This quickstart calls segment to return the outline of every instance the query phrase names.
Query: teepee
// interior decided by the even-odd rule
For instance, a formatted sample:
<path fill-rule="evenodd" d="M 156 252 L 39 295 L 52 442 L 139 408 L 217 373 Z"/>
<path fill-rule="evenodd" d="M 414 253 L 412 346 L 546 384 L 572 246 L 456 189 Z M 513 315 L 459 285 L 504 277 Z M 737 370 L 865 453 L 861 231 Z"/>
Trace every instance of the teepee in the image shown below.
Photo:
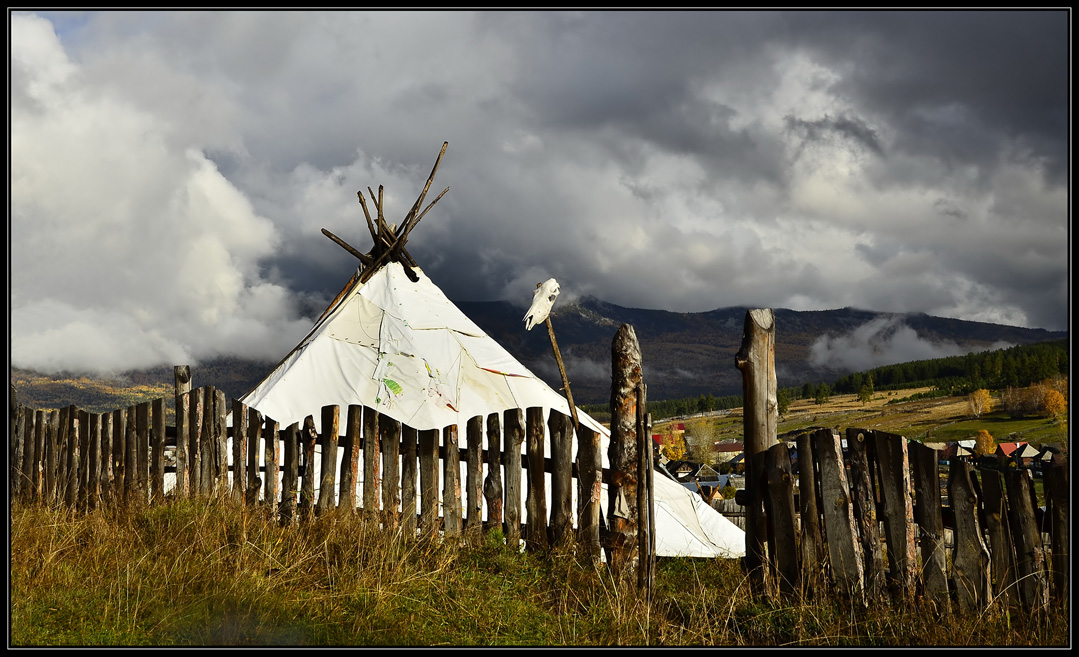
<path fill-rule="evenodd" d="M 312 418 L 320 431 L 318 409 L 328 405 L 363 405 L 419 431 L 455 426 L 463 428 L 470 418 L 510 409 L 543 407 L 545 416 L 554 410 L 571 416 L 568 401 L 529 370 L 457 308 L 423 272 L 405 248 L 409 233 L 448 189 L 420 210 L 448 144 L 444 144 L 421 194 L 398 227 L 385 223 L 381 186 L 377 196 L 368 188 L 377 212 L 372 217 L 361 191 L 358 195 L 374 245 L 369 253 L 361 253 L 325 229 L 325 234 L 360 260 L 358 271 L 315 324 L 309 333 L 261 383 L 239 401 L 286 426 Z M 744 555 L 744 532 L 678 483 L 655 477 L 656 554 L 663 556 L 735 557 Z M 600 434 L 605 468 L 609 429 L 577 408 L 580 423 Z M 550 436 L 545 436 L 545 453 L 550 456 Z"/>

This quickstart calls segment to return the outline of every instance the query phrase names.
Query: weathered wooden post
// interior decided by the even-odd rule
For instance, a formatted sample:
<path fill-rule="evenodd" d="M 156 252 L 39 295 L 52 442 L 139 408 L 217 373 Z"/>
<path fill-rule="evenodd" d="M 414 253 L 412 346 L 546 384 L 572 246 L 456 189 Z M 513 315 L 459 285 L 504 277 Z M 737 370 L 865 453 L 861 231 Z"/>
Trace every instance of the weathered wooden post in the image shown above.
<path fill-rule="evenodd" d="M 600 440 L 601 434 L 583 425 L 578 428 L 578 454 L 577 458 L 578 480 L 578 543 L 596 566 L 600 563 L 601 552 L 600 529 L 602 510 L 602 458 Z"/>
<path fill-rule="evenodd" d="M 775 347 L 775 317 L 772 309 L 753 309 L 746 312 L 742 342 L 735 359 L 736 367 L 741 370 L 743 379 L 744 437 L 744 451 L 746 463 L 746 554 L 744 562 L 752 584 L 760 591 L 767 593 L 766 582 L 770 580 L 765 551 L 767 538 L 763 504 L 763 474 L 760 470 L 763 462 L 754 456 L 763 453 L 777 442 L 778 411 L 776 373 L 774 357 Z"/>
<path fill-rule="evenodd" d="M 650 479 L 652 468 L 652 444 L 646 410 L 646 387 L 642 380 L 638 385 L 636 391 L 636 447 L 638 482 L 636 493 L 638 528 L 637 536 L 638 542 L 638 589 L 644 591 L 647 600 L 651 600 L 654 580 L 653 573 L 654 558 L 653 549 L 653 535 L 654 527 L 652 519 L 653 501 Z"/>
<path fill-rule="evenodd" d="M 1015 549 L 1020 598 L 1027 610 L 1037 613 L 1046 612 L 1049 599 L 1045 558 L 1040 529 L 1037 524 L 1031 499 L 1032 489 L 1029 470 L 1006 470 L 1004 474 L 1008 501 L 1008 518 Z"/>
<path fill-rule="evenodd" d="M 213 493 L 215 480 L 216 448 L 215 422 L 216 414 L 215 408 L 216 392 L 215 386 L 209 385 L 201 389 L 203 410 L 202 429 L 200 433 L 198 458 L 200 466 L 194 475 L 199 477 L 201 494 L 208 496 Z"/>
<path fill-rule="evenodd" d="M 514 550 L 518 548 L 521 539 L 522 461 L 522 444 L 524 440 L 524 429 L 525 421 L 523 409 L 506 409 L 503 415 L 504 437 L 503 461 L 505 465 L 505 503 L 504 507 L 505 523 L 505 534 L 507 545 Z"/>
<path fill-rule="evenodd" d="M 190 483 L 188 469 L 188 444 L 189 427 L 191 379 L 190 366 L 174 366 L 174 380 L 175 400 L 174 413 L 176 428 L 175 464 L 175 490 L 181 498 L 190 496 Z"/>
<path fill-rule="evenodd" d="M 464 528 L 467 534 L 478 534 L 482 527 L 483 502 L 482 481 L 482 470 L 483 416 L 478 415 L 468 419 L 466 425 L 466 455 L 465 504 L 466 512 L 464 520 Z"/>
<path fill-rule="evenodd" d="M 314 458 L 315 449 L 318 439 L 318 434 L 314 426 L 313 416 L 309 415 L 305 418 L 300 438 L 300 450 L 302 458 L 302 479 L 300 489 L 300 498 L 298 512 L 300 520 L 310 520 L 313 513 L 315 499 L 314 490 L 315 475 Z"/>
<path fill-rule="evenodd" d="M 611 415 L 611 434 L 608 453 L 611 480 L 608 485 L 608 498 L 607 523 L 610 533 L 609 545 L 606 546 L 608 563 L 613 573 L 621 577 L 626 575 L 633 563 L 637 546 L 638 518 L 636 502 L 638 481 L 637 462 L 637 391 L 642 379 L 641 351 L 633 326 L 622 324 L 612 343 L 612 388 L 610 401 Z"/>
<path fill-rule="evenodd" d="M 135 480 L 136 495 L 141 503 L 148 501 L 149 487 L 149 477 L 150 465 L 149 461 L 150 441 L 150 402 L 140 402 L 135 407 L 136 429 L 135 433 L 136 439 L 136 455 L 137 472 Z"/>
<path fill-rule="evenodd" d="M 804 593 L 815 593 L 825 581 L 824 574 L 825 553 L 821 530 L 821 523 L 818 502 L 817 467 L 809 431 L 800 431 L 796 437 L 800 511 L 800 536 L 802 571 L 801 578 Z"/>
<path fill-rule="evenodd" d="M 190 393 L 191 404 L 189 409 L 188 436 L 188 476 L 192 494 L 198 496 L 203 494 L 201 471 L 203 455 L 201 447 L 201 436 L 203 429 L 204 401 L 205 388 L 195 388 Z M 128 470 L 132 467 L 129 463 Z M 125 470 L 125 481 L 127 472 Z"/>
<path fill-rule="evenodd" d="M 448 425 L 442 430 L 444 471 L 443 478 L 443 530 L 445 535 L 456 537 L 461 534 L 462 526 L 462 510 L 460 472 L 460 459 L 458 429 L 457 425 Z"/>
<path fill-rule="evenodd" d="M 790 594 L 799 589 L 800 577 L 799 550 L 794 501 L 794 481 L 789 450 L 785 442 L 779 442 L 766 450 L 765 467 L 766 494 L 764 502 L 770 530 L 768 542 L 772 566 L 778 578 L 778 585 L 781 592 Z"/>
<path fill-rule="evenodd" d="M 380 453 L 379 414 L 373 408 L 365 407 L 363 418 L 363 451 L 364 457 L 363 480 L 363 513 L 371 519 L 377 519 L 380 511 L 381 482 L 380 473 Z"/>
<path fill-rule="evenodd" d="M 283 458 L 283 468 L 281 502 L 279 509 L 279 518 L 282 525 L 291 524 L 295 519 L 296 500 L 298 491 L 299 439 L 300 431 L 299 422 L 294 422 L 284 431 Z"/>
<path fill-rule="evenodd" d="M 920 529 L 920 545 L 923 585 L 926 599 L 942 614 L 950 614 L 951 608 L 948 584 L 946 552 L 940 488 L 939 460 L 937 451 L 920 443 L 908 441 L 908 453 L 915 494 L 913 505 L 914 519 Z M 953 467 L 952 473 L 958 474 Z M 963 600 L 960 594 L 961 606 Z M 988 560 L 985 565 L 987 570 Z"/>
<path fill-rule="evenodd" d="M 99 479 L 101 455 L 101 436 L 100 415 L 95 413 L 87 416 L 88 438 L 87 442 L 88 448 L 87 468 L 85 482 L 87 494 L 86 505 L 88 509 L 97 509 L 100 505 L 100 483 Z M 33 445 L 32 434 L 27 434 L 31 439 L 27 446 L 32 450 Z"/>
<path fill-rule="evenodd" d="M 247 485 L 247 467 L 248 414 L 247 406 L 238 400 L 233 400 L 232 407 L 233 426 L 232 431 L 232 499 L 242 503 L 246 498 L 245 492 Z"/>
<path fill-rule="evenodd" d="M 28 482 L 31 475 L 33 459 L 33 449 L 26 439 L 27 433 L 27 426 L 32 420 L 32 411 L 15 405 L 14 398 L 14 389 L 12 386 L 12 404 L 11 431 L 9 435 L 10 445 L 9 491 L 12 499 L 21 499 L 26 502 L 32 501 L 31 487 Z"/>
<path fill-rule="evenodd" d="M 402 428 L 401 422 L 383 414 L 379 418 L 382 450 L 382 515 L 385 529 L 395 529 L 399 526 L 400 516 L 400 485 L 399 478 L 400 456 L 400 443 Z"/>
<path fill-rule="evenodd" d="M 106 412 L 101 414 L 101 463 L 100 476 L 102 505 L 108 505 L 114 503 L 115 499 L 113 475 L 114 461 L 112 457 L 113 451 L 113 412 Z M 46 448 L 49 442 L 47 432 L 43 442 Z M 44 494 L 44 487 L 41 492 Z"/>
<path fill-rule="evenodd" d="M 913 600 L 918 575 L 914 529 L 912 491 L 906 438 L 898 435 L 880 431 L 873 431 L 880 482 L 880 491 L 884 512 L 884 521 L 889 569 L 888 578 L 895 598 L 902 601 Z"/>
<path fill-rule="evenodd" d="M 262 414 L 256 409 L 249 407 L 247 425 L 247 454 L 245 455 L 247 480 L 244 489 L 244 503 L 248 506 L 254 506 L 257 502 L 262 480 L 259 476 L 258 451 L 260 446 L 260 436 L 262 432 L 263 418 Z M 309 464 L 305 463 L 305 467 L 310 468 Z"/>
<path fill-rule="evenodd" d="M 59 444 L 61 424 L 60 413 L 57 409 L 50 412 L 50 419 L 47 425 L 46 440 L 47 452 L 45 466 L 45 478 L 47 490 L 43 498 L 46 503 L 53 504 L 57 501 L 59 483 L 57 470 L 59 461 Z"/>
<path fill-rule="evenodd" d="M 335 479 L 337 464 L 337 458 L 340 415 L 340 408 L 336 405 L 324 405 L 321 410 L 321 456 L 319 494 L 316 511 L 320 514 L 335 508 Z"/>
<path fill-rule="evenodd" d="M 90 412 L 81 409 L 78 413 L 80 428 L 78 444 L 79 454 L 77 508 L 81 511 L 85 511 L 88 503 L 87 495 L 89 484 L 89 430 Z"/>
<path fill-rule="evenodd" d="M 84 429 L 80 424 L 79 412 L 75 405 L 70 405 L 68 414 L 67 471 L 67 484 L 65 501 L 68 507 L 76 507 L 79 484 L 78 474 L 79 470 L 79 447 Z"/>
<path fill-rule="evenodd" d="M 439 528 L 438 504 L 437 489 L 439 478 L 438 438 L 439 434 L 438 430 L 433 429 L 418 431 L 420 498 L 420 524 L 422 535 L 431 536 L 436 534 Z"/>
<path fill-rule="evenodd" d="M 1062 463 L 1053 462 L 1044 475 L 1045 490 L 1051 540 L 1052 593 L 1053 599 L 1066 615 L 1070 609 L 1069 586 L 1070 539 L 1069 532 L 1070 506 L 1069 498 L 1070 494 L 1067 460 L 1065 458 Z"/>
<path fill-rule="evenodd" d="M 401 494 L 402 516 L 402 532 L 405 537 L 414 538 L 417 532 L 417 473 L 418 433 L 416 429 L 403 424 L 401 432 L 402 441 L 401 454 Z"/>
<path fill-rule="evenodd" d="M 989 604 L 991 597 L 990 555 L 984 543 L 978 516 L 979 507 L 978 498 L 972 483 L 972 468 L 965 460 L 953 459 L 950 465 L 948 488 L 948 496 L 954 516 L 953 541 L 953 571 L 958 607 L 963 614 L 979 613 Z M 950 609 L 947 581 L 943 581 L 943 588 L 929 589 L 929 573 L 925 575 L 927 597 L 932 594 L 934 602 L 946 612 Z M 939 509 L 939 494 L 937 503 Z"/>
<path fill-rule="evenodd" d="M 1016 578 L 1015 551 L 1009 526 L 1007 498 L 1000 472 L 986 469 L 980 471 L 981 478 L 982 504 L 989 542 L 991 566 L 992 588 L 995 598 L 1006 607 L 1017 601 L 1019 597 L 1016 588 Z"/>
<path fill-rule="evenodd" d="M 215 477 L 215 489 L 221 497 L 229 497 L 229 473 L 228 432 L 227 421 L 228 407 L 225 392 L 218 388 L 215 393 L 214 404 L 214 431 L 215 443 L 214 447 L 215 459 L 214 471 Z"/>
<path fill-rule="evenodd" d="M 527 515 L 526 534 L 526 542 L 529 550 L 545 549 L 549 546 L 547 532 L 547 507 L 545 466 L 543 409 L 539 407 L 529 407 L 526 412 L 527 455 L 528 467 L 528 486 L 526 502 Z"/>
<path fill-rule="evenodd" d="M 363 406 L 353 404 L 348 406 L 344 439 L 341 445 L 343 456 L 341 464 L 338 506 L 351 511 L 356 508 L 356 494 L 360 472 L 359 468 L 362 439 L 362 422 Z"/>
<path fill-rule="evenodd" d="M 486 431 L 487 445 L 487 475 L 483 483 L 483 493 L 488 509 L 488 517 L 485 527 L 488 531 L 496 528 L 501 531 L 503 520 L 503 492 L 501 471 L 502 467 L 500 417 L 498 413 L 490 413 L 487 417 Z"/>
<path fill-rule="evenodd" d="M 813 434 L 820 475 L 820 495 L 833 581 L 837 589 L 853 599 L 864 603 L 864 571 L 862 554 L 856 538 L 857 532 L 843 458 L 839 435 L 831 429 L 819 429 Z"/>
<path fill-rule="evenodd" d="M 573 428 L 569 417 L 556 410 L 552 409 L 549 414 L 548 423 L 552 456 L 550 527 L 550 543 L 552 547 L 565 547 L 572 538 L 572 521 L 573 517 L 572 504 L 572 448 Z"/>
<path fill-rule="evenodd" d="M 159 397 L 151 402 L 152 444 L 151 483 L 151 494 L 154 501 L 159 502 L 163 500 L 165 495 L 164 480 L 166 429 L 164 398 Z"/>
<path fill-rule="evenodd" d="M 42 410 L 34 410 L 34 442 L 35 458 L 32 473 L 33 500 L 40 501 L 45 498 L 44 478 L 45 474 L 47 441 L 46 413 Z M 102 462 L 108 462 L 111 451 L 111 442 L 103 443 Z"/>
<path fill-rule="evenodd" d="M 264 423 L 264 480 L 263 493 L 264 502 L 270 516 L 274 517 L 277 512 L 279 497 L 279 423 L 266 416 Z"/>
<path fill-rule="evenodd" d="M 885 574 L 884 557 L 881 547 L 876 495 L 873 475 L 876 458 L 874 442 L 869 439 L 869 432 L 849 427 L 846 432 L 849 457 L 854 515 L 859 530 L 865 573 L 865 589 L 869 599 L 876 600 L 883 594 L 885 586 Z"/>

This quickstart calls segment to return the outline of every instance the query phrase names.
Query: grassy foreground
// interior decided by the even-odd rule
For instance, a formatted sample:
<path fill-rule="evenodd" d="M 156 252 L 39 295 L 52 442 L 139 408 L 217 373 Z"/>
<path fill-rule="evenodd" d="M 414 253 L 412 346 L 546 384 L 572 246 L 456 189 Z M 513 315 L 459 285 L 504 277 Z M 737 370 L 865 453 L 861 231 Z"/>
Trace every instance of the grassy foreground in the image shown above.
<path fill-rule="evenodd" d="M 606 571 L 562 554 L 535 555 L 511 552 L 495 536 L 458 548 L 428 540 L 407 540 L 378 530 L 356 517 L 320 518 L 302 527 L 284 528 L 227 503 L 174 501 L 155 507 L 80 515 L 37 507 L 11 508 L 10 637 L 11 646 L 345 646 L 648 645 L 671 646 L 1064 646 L 1069 636 L 1066 616 L 1047 622 L 991 611 L 977 617 L 942 620 L 908 606 L 856 610 L 832 600 L 764 602 L 754 598 L 736 560 L 659 559 L 654 599 L 646 604 L 631 583 L 617 584 Z"/>

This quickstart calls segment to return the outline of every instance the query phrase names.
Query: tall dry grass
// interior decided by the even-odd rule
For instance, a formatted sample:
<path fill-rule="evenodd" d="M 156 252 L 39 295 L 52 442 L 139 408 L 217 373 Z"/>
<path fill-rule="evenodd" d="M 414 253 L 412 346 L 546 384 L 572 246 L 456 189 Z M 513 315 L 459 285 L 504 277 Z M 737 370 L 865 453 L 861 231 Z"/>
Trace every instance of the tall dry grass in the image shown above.
<path fill-rule="evenodd" d="M 624 581 L 562 552 L 538 555 L 508 549 L 498 533 L 452 545 L 432 539 L 407 539 L 352 514 L 322 516 L 300 526 L 286 527 L 227 502 L 174 500 L 160 506 L 77 514 L 40 507 L 11 507 L 10 641 L 13 646 L 140 646 L 159 645 L 222 646 L 557 646 L 561 645 L 744 646 L 1064 646 L 1070 636 L 1065 615 L 1047 621 L 994 611 L 972 618 L 940 618 L 915 606 L 856 607 L 828 595 L 767 602 L 752 593 L 737 560 L 660 559 L 652 600 L 637 595 L 634 576 Z"/>

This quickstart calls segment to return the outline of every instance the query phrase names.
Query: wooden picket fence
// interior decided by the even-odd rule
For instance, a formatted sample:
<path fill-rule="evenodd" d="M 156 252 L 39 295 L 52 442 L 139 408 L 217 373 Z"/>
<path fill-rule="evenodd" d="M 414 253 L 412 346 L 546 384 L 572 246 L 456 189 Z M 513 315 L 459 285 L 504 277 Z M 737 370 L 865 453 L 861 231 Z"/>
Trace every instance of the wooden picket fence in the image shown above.
<path fill-rule="evenodd" d="M 543 408 L 512 409 L 469 419 L 464 428 L 465 445 L 459 444 L 459 426 L 419 431 L 365 406 L 347 406 L 344 430 L 338 405 L 321 408 L 321 433 L 315 431 L 313 415 L 286 428 L 236 400 L 226 407 L 224 392 L 210 386 L 177 394 L 175 426 L 166 426 L 163 398 L 107 413 L 88 413 L 73 406 L 48 412 L 13 405 L 10 478 L 12 499 L 89 510 L 111 504 L 163 501 L 167 496 L 226 496 L 274 514 L 286 523 L 338 509 L 372 513 L 386 526 L 409 532 L 444 532 L 448 537 L 483 528 L 503 527 L 508 544 L 517 545 L 522 538 L 529 549 L 553 548 L 575 542 L 595 558 L 601 549 L 600 482 L 607 475 L 601 466 L 600 435 L 582 424 L 578 431 L 578 454 L 572 456 L 573 426 L 569 417 L 553 409 L 545 419 Z M 552 456 L 544 458 L 545 425 L 551 440 Z M 572 508 L 572 480 L 577 479 L 577 506 Z M 232 426 L 225 426 L 228 411 L 232 411 Z M 547 510 L 549 480 L 551 509 Z"/>
<path fill-rule="evenodd" d="M 815 428 L 783 435 L 777 444 L 748 458 L 746 474 L 761 485 L 741 491 L 748 523 L 756 523 L 757 536 L 765 537 L 757 547 L 747 543 L 747 552 L 760 549 L 761 572 L 751 573 L 769 594 L 811 593 L 826 587 L 840 591 L 865 604 L 887 598 L 908 601 L 921 598 L 943 612 L 977 613 L 993 604 L 1021 605 L 1026 610 L 1045 613 L 1052 601 L 1066 613 L 1069 596 L 1068 548 L 1069 494 L 1067 462 L 1052 466 L 1044 473 L 1046 511 L 1039 510 L 1029 469 L 977 469 L 965 460 L 951 459 L 945 484 L 949 506 L 942 505 L 942 487 L 937 450 L 891 433 L 853 428 L 846 429 L 846 463 L 838 430 Z M 797 489 L 787 442 L 797 445 Z"/>

